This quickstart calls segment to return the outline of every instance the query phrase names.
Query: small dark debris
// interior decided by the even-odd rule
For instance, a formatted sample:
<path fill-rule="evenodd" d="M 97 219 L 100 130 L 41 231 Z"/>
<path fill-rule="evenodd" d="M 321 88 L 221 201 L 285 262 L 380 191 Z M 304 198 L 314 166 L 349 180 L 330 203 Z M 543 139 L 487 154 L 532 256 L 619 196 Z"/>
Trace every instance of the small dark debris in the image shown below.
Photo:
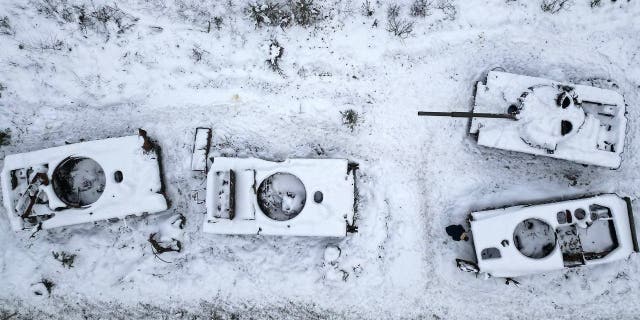
<path fill-rule="evenodd" d="M 520 111 L 517 105 L 513 104 L 509 106 L 507 110 L 508 114 L 515 115 L 519 114 Z"/>
<path fill-rule="evenodd" d="M 569 179 L 569 185 L 572 186 L 576 186 L 578 182 L 578 176 L 573 174 L 565 174 L 564 176 L 568 181 Z"/>
<path fill-rule="evenodd" d="M 146 130 L 140 129 L 138 135 L 141 136 L 144 140 L 143 145 L 142 147 L 145 152 L 149 152 L 153 150 L 154 148 L 154 143 L 148 138 Z"/>
<path fill-rule="evenodd" d="M 359 164 L 354 162 L 349 162 L 348 165 L 347 170 L 347 174 L 351 174 L 351 173 L 355 174 L 358 169 L 359 171 Z"/>
<path fill-rule="evenodd" d="M 192 47 L 192 52 L 191 57 L 194 61 L 196 63 L 201 62 L 203 58 L 206 53 L 208 53 L 207 51 L 202 49 L 197 46 L 193 48 Z"/>
<path fill-rule="evenodd" d="M 156 241 L 156 237 L 157 233 L 151 233 L 147 241 L 151 244 L 155 254 L 161 254 L 167 252 L 181 252 L 182 248 L 182 244 L 180 240 L 174 239 L 169 243 Z"/>
<path fill-rule="evenodd" d="M 368 0 L 366 0 L 362 5 L 362 13 L 364 16 L 371 17 L 375 12 L 371 5 L 370 1 Z"/>
<path fill-rule="evenodd" d="M 446 233 L 455 241 L 460 241 L 463 240 L 468 242 L 469 238 L 466 231 L 462 225 L 458 224 L 459 225 L 450 225 L 445 228 Z"/>
<path fill-rule="evenodd" d="M 514 284 L 512 285 L 518 286 L 520 285 L 520 281 L 519 283 L 518 281 L 511 278 L 506 278 L 505 283 L 507 285 Z"/>

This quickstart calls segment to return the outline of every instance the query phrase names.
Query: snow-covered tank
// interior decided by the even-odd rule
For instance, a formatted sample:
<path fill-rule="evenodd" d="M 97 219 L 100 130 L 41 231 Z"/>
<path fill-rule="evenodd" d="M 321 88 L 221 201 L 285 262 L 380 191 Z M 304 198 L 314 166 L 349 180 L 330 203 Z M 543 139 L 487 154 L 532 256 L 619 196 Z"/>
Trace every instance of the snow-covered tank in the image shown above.
<path fill-rule="evenodd" d="M 157 152 L 153 143 L 148 139 L 144 130 L 140 130 L 138 135 L 78 143 L 30 152 L 6 156 L 0 178 L 4 206 L 13 229 L 17 230 L 38 227 L 43 229 L 113 218 L 120 218 L 128 215 L 159 212 L 167 209 L 167 202 L 163 194 Z"/>
<path fill-rule="evenodd" d="M 513 277 L 556 270 L 564 268 L 607 263 L 627 258 L 632 253 L 638 251 L 634 222 L 629 199 L 619 197 L 613 193 L 578 199 L 534 205 L 524 205 L 474 212 L 470 216 L 471 232 L 477 260 L 478 271 L 496 277 Z"/>
<path fill-rule="evenodd" d="M 274 162 L 251 158 L 233 158 L 219 157 L 214 159 L 207 177 L 206 200 L 207 212 L 203 228 L 204 232 L 220 234 L 250 234 L 343 237 L 353 225 L 354 207 L 354 166 L 344 159 L 292 159 L 281 162 Z"/>
<path fill-rule="evenodd" d="M 476 117 L 472 119 L 469 133 L 477 135 L 478 145 L 508 150 L 516 151 L 568 160 L 580 163 L 613 168 L 620 167 L 626 131 L 625 104 L 623 97 L 614 91 L 587 86 L 562 83 L 546 79 L 494 71 L 490 71 L 485 82 L 477 84 L 473 113 L 512 115 L 512 119 L 504 118 Z"/>

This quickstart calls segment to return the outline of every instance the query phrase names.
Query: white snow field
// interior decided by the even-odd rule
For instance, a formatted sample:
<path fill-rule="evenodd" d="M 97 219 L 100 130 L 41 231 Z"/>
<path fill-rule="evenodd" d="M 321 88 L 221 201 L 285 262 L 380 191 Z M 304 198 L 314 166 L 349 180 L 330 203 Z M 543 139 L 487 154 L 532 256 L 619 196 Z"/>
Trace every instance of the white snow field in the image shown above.
<path fill-rule="evenodd" d="M 409 15 L 413 1 L 373 2 L 363 10 L 363 1 L 314 1 L 321 17 L 307 26 L 294 21 L 287 27 L 258 15 L 258 28 L 244 0 L 204 3 L 195 0 L 109 1 L 49 0 L 0 2 L 0 157 L 78 142 L 126 136 L 143 127 L 161 148 L 161 166 L 169 209 L 157 214 L 37 231 L 13 232 L 5 211 L 0 214 L 0 316 L 11 319 L 193 319 L 419 318 L 428 319 L 628 319 L 640 315 L 640 259 L 637 254 L 617 262 L 515 278 L 521 285 L 506 285 L 503 278 L 482 279 L 456 269 L 455 258 L 474 260 L 472 241 L 454 242 L 443 230 L 450 224 L 464 224 L 470 212 L 543 200 L 575 198 L 587 194 L 614 193 L 631 198 L 634 211 L 639 212 L 640 40 L 640 1 L 603 0 L 592 8 L 590 0 L 571 0 L 556 13 L 542 10 L 542 0 L 434 0 L 426 17 Z M 196 127 L 212 127 L 211 156 L 279 160 L 301 158 L 347 159 L 358 163 L 356 233 L 340 238 L 216 235 L 201 232 L 206 209 L 194 200 L 194 191 L 205 189 L 206 175 L 190 170 Z M 480 146 L 468 134 L 469 120 L 417 117 L 416 111 L 471 111 L 476 83 L 495 70 L 612 90 L 622 95 L 627 105 L 627 134 L 620 168 L 616 170 Z M 397 3 L 400 8 L 390 27 L 414 23 L 410 34 L 388 32 L 387 9 Z M 154 243 L 181 242 L 180 251 L 158 252 Z"/>

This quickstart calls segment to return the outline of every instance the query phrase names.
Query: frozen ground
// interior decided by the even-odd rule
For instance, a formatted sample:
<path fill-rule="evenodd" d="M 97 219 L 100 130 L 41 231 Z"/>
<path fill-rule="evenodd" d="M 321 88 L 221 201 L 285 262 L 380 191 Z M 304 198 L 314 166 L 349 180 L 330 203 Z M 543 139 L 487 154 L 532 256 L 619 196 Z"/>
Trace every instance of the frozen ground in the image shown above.
<path fill-rule="evenodd" d="M 636 200 L 640 194 L 638 122 L 640 118 L 640 2 L 602 0 L 601 7 L 591 8 L 588 0 L 574 0 L 572 6 L 555 14 L 542 11 L 538 0 L 505 0 L 449 1 L 457 11 L 434 9 L 428 17 L 409 17 L 410 2 L 401 3 L 400 18 L 415 22 L 412 33 L 402 40 L 386 30 L 386 3 L 372 3 L 372 16 L 363 15 L 360 1 L 318 3 L 325 18 L 309 27 L 254 27 L 241 2 L 209 4 L 179 0 L 127 1 L 118 4 L 122 33 L 112 19 L 82 28 L 70 1 L 1 1 L 0 18 L 8 16 L 8 23 L 0 23 L 0 130 L 10 128 L 10 144 L 0 146 L 0 156 L 91 139 L 129 135 L 141 126 L 161 145 L 165 183 L 172 208 L 154 216 L 82 225 L 32 234 L 12 232 L 4 211 L 0 214 L 0 315 L 5 318 L 366 318 L 503 319 L 526 318 L 637 318 L 640 311 L 640 261 L 637 254 L 621 263 L 520 278 L 519 288 L 498 279 L 481 280 L 455 269 L 454 257 L 472 259 L 470 242 L 453 242 L 444 231 L 446 225 L 463 222 L 469 211 L 532 200 L 601 192 L 618 192 Z M 204 176 L 189 171 L 194 129 L 198 126 L 212 126 L 214 154 L 281 159 L 288 157 L 344 157 L 360 163 L 358 232 L 343 239 L 218 236 L 201 233 L 203 211 L 189 200 L 191 190 L 203 187 Z M 466 134 L 467 120 L 417 118 L 416 110 L 470 110 L 474 86 L 488 70 L 498 67 L 511 72 L 609 88 L 623 94 L 628 105 L 628 135 L 622 168 L 616 171 L 478 147 Z M 153 255 L 148 235 L 167 229 L 166 222 L 178 213 L 186 216 L 182 252 Z M 353 130 L 342 123 L 341 112 L 351 109 L 359 114 Z M 325 261 L 325 247 L 338 245 L 341 255 L 333 264 Z M 88 1 L 85 16 L 113 2 Z M 54 284 L 49 295 L 41 283 L 44 278 Z M 265 62 L 279 60 L 279 73 Z M 76 255 L 71 265 L 60 252 Z M 269 46 L 274 38 L 284 50 Z"/>

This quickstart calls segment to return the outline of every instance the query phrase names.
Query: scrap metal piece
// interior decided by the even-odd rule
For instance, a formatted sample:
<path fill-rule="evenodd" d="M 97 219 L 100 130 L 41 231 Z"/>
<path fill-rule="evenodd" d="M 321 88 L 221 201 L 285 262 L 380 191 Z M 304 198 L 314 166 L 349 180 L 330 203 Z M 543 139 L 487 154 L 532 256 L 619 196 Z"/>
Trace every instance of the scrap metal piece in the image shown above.
<path fill-rule="evenodd" d="M 469 261 L 461 259 L 456 259 L 456 265 L 459 270 L 465 272 L 469 272 L 478 273 L 479 269 L 476 263 Z"/>
<path fill-rule="evenodd" d="M 15 208 L 15 212 L 23 218 L 27 218 L 31 215 L 33 207 L 40 195 L 40 186 L 46 186 L 49 184 L 49 180 L 45 172 L 37 172 L 26 189 L 18 200 Z"/>
<path fill-rule="evenodd" d="M 213 192 L 217 194 L 217 198 L 215 210 L 213 214 L 214 217 L 220 219 L 233 219 L 235 216 L 235 175 L 233 170 L 228 170 L 226 171 L 216 171 L 214 177 L 214 190 Z"/>
<path fill-rule="evenodd" d="M 191 167 L 191 171 L 198 171 L 207 172 L 207 164 L 208 156 L 211 140 L 211 128 L 202 128 L 200 127 L 196 129 L 194 140 L 194 146 L 192 154 Z"/>

